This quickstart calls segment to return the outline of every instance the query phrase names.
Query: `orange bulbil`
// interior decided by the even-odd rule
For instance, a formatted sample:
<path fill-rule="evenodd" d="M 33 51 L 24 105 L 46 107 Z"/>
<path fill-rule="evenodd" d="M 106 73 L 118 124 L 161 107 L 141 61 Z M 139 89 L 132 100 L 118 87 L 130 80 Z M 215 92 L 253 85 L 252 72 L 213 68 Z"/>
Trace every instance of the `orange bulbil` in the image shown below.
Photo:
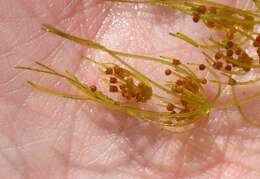
<path fill-rule="evenodd" d="M 231 41 L 228 41 L 226 44 L 226 48 L 229 49 L 233 47 L 234 45 L 235 44 Z"/>
<path fill-rule="evenodd" d="M 200 64 L 199 66 L 199 70 L 201 70 L 202 71 L 206 69 L 206 66 L 204 64 Z"/>
<path fill-rule="evenodd" d="M 235 79 L 231 78 L 228 80 L 228 84 L 231 85 L 232 85 L 232 86 L 237 84 L 237 81 Z"/>
<path fill-rule="evenodd" d="M 222 58 L 223 57 L 223 53 L 221 51 L 217 51 L 219 52 L 216 52 L 215 57 L 216 60 L 218 60 Z"/>
<path fill-rule="evenodd" d="M 201 83 L 205 85 L 206 83 L 207 85 L 208 81 L 206 78 L 202 78 L 204 79 L 201 79 Z"/>
<path fill-rule="evenodd" d="M 97 91 L 97 87 L 95 85 L 91 85 L 93 86 L 90 86 L 90 90 L 93 92 L 96 92 Z"/>
<path fill-rule="evenodd" d="M 172 65 L 180 65 L 181 63 L 179 59 L 173 59 L 172 63 L 174 64 Z"/>
<path fill-rule="evenodd" d="M 166 109 L 169 111 L 173 111 L 175 106 L 171 103 L 168 103 Z"/>
<path fill-rule="evenodd" d="M 192 18 L 193 20 L 193 22 L 198 23 L 200 19 L 200 15 L 198 13 L 194 13 Z"/>
<path fill-rule="evenodd" d="M 114 74 L 113 73 L 113 69 L 110 67 L 106 68 L 105 74 L 106 73 L 108 75 Z"/>
<path fill-rule="evenodd" d="M 236 55 L 240 55 L 242 52 L 243 51 L 239 48 L 237 49 L 236 49 L 235 53 Z"/>
<path fill-rule="evenodd" d="M 110 79 L 110 83 L 115 84 L 116 84 L 118 80 L 116 79 L 118 78 L 112 77 Z"/>
<path fill-rule="evenodd" d="M 165 75 L 168 76 L 172 74 L 172 71 L 170 69 L 166 69 L 165 71 Z"/>
<path fill-rule="evenodd" d="M 226 55 L 229 57 L 232 57 L 234 54 L 233 50 L 229 49 L 226 51 Z"/>
<path fill-rule="evenodd" d="M 110 85 L 109 87 L 109 91 L 113 93 L 114 93 L 118 92 L 118 87 L 114 85 Z"/>
<path fill-rule="evenodd" d="M 230 65 L 226 65 L 225 70 L 227 71 L 231 71 L 232 70 L 232 66 Z"/>
<path fill-rule="evenodd" d="M 214 65 L 213 65 L 215 69 L 219 70 L 223 67 L 223 63 L 219 61 L 217 62 L 215 62 Z"/>
<path fill-rule="evenodd" d="M 234 37 L 235 33 L 232 31 L 230 31 L 226 33 L 226 35 L 227 39 L 231 40 L 235 38 Z"/>

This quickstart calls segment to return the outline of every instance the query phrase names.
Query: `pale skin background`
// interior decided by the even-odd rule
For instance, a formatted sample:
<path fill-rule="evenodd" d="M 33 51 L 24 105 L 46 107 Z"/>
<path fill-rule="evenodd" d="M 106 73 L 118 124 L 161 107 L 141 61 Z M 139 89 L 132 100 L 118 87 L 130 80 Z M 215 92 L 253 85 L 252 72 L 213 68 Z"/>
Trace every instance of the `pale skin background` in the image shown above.
<path fill-rule="evenodd" d="M 194 25 L 190 20 L 175 12 L 157 7 L 126 5 L 118 5 L 89 0 L 0 0 L 0 148 L 0 178 L 21 179 L 42 179 L 87 178 L 110 179 L 145 178 L 149 179 L 192 178 L 260 178 L 260 130 L 250 127 L 243 122 L 238 112 L 234 109 L 211 112 L 210 121 L 205 128 L 198 131 L 191 135 L 172 137 L 154 127 L 145 125 L 124 114 L 89 103 L 84 103 L 67 100 L 43 94 L 33 90 L 24 82 L 28 79 L 54 88 L 72 91 L 69 87 L 60 81 L 44 75 L 18 71 L 13 68 L 17 65 L 32 65 L 34 61 L 39 61 L 60 70 L 69 70 L 75 73 L 84 81 L 90 84 L 96 84 L 103 89 L 97 71 L 94 66 L 80 60 L 81 55 L 90 55 L 94 57 L 106 57 L 102 54 L 86 49 L 42 31 L 41 24 L 48 23 L 74 34 L 101 42 L 111 48 L 132 52 L 151 54 L 169 54 L 173 56 L 196 61 L 201 57 L 198 52 L 185 43 L 173 39 L 168 36 L 169 31 L 180 31 L 199 39 L 210 32 L 200 25 Z M 159 81 L 163 76 L 163 68 L 152 65 L 145 65 L 141 62 L 130 62 Z M 233 4 L 243 7 L 251 6 L 248 0 L 223 0 L 222 2 Z M 257 103 L 245 105 L 252 112 L 250 117 L 255 118 L 258 114 Z M 231 94 L 228 88 L 224 93 L 223 99 Z M 215 87 L 209 87 L 210 92 Z"/>

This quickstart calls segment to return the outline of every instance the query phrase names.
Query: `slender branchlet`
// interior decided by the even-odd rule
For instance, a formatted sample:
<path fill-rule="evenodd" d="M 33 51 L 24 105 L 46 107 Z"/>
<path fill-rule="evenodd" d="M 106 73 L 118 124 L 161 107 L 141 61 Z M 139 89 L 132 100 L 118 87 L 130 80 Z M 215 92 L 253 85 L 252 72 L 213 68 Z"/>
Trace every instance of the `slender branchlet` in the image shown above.
<path fill-rule="evenodd" d="M 245 121 L 255 127 L 260 127 L 249 119 L 243 112 L 241 104 L 251 101 L 260 97 L 260 93 L 239 100 L 235 92 L 235 87 L 241 85 L 251 85 L 260 81 L 260 78 L 246 81 L 239 81 L 237 78 L 248 74 L 248 72 L 254 69 L 260 68 L 260 35 L 254 31 L 259 24 L 260 12 L 257 10 L 244 10 L 205 0 L 108 0 L 110 1 L 128 3 L 145 3 L 156 5 L 163 6 L 177 10 L 191 17 L 195 24 L 201 22 L 207 27 L 220 33 L 221 37 L 217 40 L 212 37 L 205 38 L 203 43 L 197 42 L 186 35 L 181 33 L 170 33 L 170 36 L 183 40 L 201 51 L 204 57 L 204 63 L 199 64 L 193 63 L 183 63 L 183 59 L 162 56 L 158 57 L 154 57 L 137 54 L 132 54 L 113 50 L 108 48 L 103 45 L 91 40 L 81 38 L 67 33 L 47 24 L 43 25 L 43 30 L 71 41 L 91 49 L 107 53 L 116 62 L 104 63 L 90 57 L 81 58 L 97 65 L 101 72 L 101 77 L 107 86 L 107 90 L 103 89 L 99 89 L 97 85 L 86 84 L 82 83 L 76 76 L 66 71 L 62 73 L 36 61 L 36 67 L 17 66 L 16 69 L 48 74 L 57 77 L 66 81 L 72 86 L 79 91 L 80 95 L 72 94 L 47 88 L 36 83 L 28 81 L 28 84 L 39 91 L 53 95 L 76 100 L 84 101 L 91 101 L 101 105 L 123 111 L 140 120 L 146 122 L 159 126 L 168 131 L 176 133 L 183 133 L 200 127 L 208 121 L 209 112 L 213 109 L 225 109 L 231 107 L 237 107 Z M 172 81 L 166 81 L 162 84 L 159 83 L 135 68 L 126 62 L 125 58 L 136 60 L 149 61 L 166 67 L 162 73 L 166 79 L 173 76 Z M 231 86 L 234 100 L 224 105 L 217 102 L 225 86 Z M 214 83 L 217 87 L 217 91 L 213 99 L 208 98 L 205 87 L 210 83 Z M 245 45 L 254 48 L 258 57 L 251 57 L 247 51 Z M 200 76 L 194 72 L 194 68 L 206 74 Z M 148 104 L 159 104 L 150 109 Z M 225 77 L 227 81 L 220 81 L 221 77 Z M 210 74 L 208 78 L 203 77 L 207 74 Z M 259 6 L 259 2 L 255 1 L 256 5 Z"/>

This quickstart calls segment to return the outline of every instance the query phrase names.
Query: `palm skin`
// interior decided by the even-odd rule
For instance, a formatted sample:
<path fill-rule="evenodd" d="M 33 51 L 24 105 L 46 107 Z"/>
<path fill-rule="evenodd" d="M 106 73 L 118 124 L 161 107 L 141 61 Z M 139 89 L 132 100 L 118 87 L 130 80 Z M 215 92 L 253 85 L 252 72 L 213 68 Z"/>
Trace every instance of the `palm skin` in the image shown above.
<path fill-rule="evenodd" d="M 260 178 L 260 171 L 259 163 L 260 159 L 259 142 L 260 131 L 245 124 L 236 110 L 213 111 L 210 116 L 210 120 L 206 127 L 197 131 L 191 135 L 171 136 L 161 131 L 155 127 L 143 124 L 122 113 L 91 103 L 83 103 L 47 95 L 31 89 L 25 82 L 31 80 L 56 89 L 70 90 L 69 86 L 54 78 L 44 75 L 18 71 L 13 68 L 18 65 L 32 65 L 36 60 L 59 70 L 68 70 L 75 73 L 84 81 L 90 84 L 99 84 L 97 71 L 94 66 L 80 60 L 82 55 L 88 55 L 105 58 L 104 54 L 84 48 L 62 39 L 46 33 L 41 30 L 41 24 L 48 23 L 74 34 L 87 38 L 96 40 L 114 49 L 138 53 L 155 54 L 168 54 L 194 60 L 201 55 L 188 45 L 180 41 L 169 38 L 168 31 L 180 31 L 193 34 L 194 38 L 199 38 L 208 33 L 206 29 L 200 26 L 194 26 L 189 19 L 173 11 L 146 5 L 118 5 L 92 0 L 53 0 L 49 1 L 33 0 L 0 0 L 1 4 L 0 9 L 1 28 L 0 37 L 0 88 L 0 178 L 33 178 L 106 178 L 120 179 L 125 178 L 226 178 Z M 157 80 L 162 80 L 163 75 L 159 75 L 163 69 L 151 64 L 148 69 L 142 62 L 134 62 L 133 65 L 141 69 L 144 73 L 152 75 Z M 246 106 L 252 109 L 256 104 L 251 103 Z M 240 0 L 240 5 L 247 5 L 246 0 L 243 4 Z M 234 0 L 228 3 L 236 3 Z"/>

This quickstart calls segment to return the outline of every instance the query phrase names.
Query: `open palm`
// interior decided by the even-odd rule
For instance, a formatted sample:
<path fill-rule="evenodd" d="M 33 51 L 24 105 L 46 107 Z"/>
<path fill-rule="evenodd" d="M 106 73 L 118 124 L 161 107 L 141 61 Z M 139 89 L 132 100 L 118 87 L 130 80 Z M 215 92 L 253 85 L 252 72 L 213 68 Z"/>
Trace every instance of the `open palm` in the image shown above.
<path fill-rule="evenodd" d="M 171 136 L 152 126 L 145 125 L 122 113 L 108 109 L 92 103 L 83 103 L 47 95 L 31 89 L 25 82 L 31 80 L 50 87 L 68 90 L 70 87 L 58 80 L 45 75 L 18 71 L 14 67 L 18 65 L 32 65 L 36 60 L 61 71 L 68 70 L 76 74 L 84 81 L 90 84 L 99 84 L 98 72 L 94 66 L 80 60 L 82 55 L 91 55 L 102 59 L 103 54 L 79 46 L 58 37 L 48 34 L 41 30 L 41 24 L 46 23 L 51 24 L 71 33 L 90 39 L 94 39 L 114 49 L 138 53 L 155 54 L 167 54 L 193 60 L 201 57 L 199 53 L 188 45 L 180 41 L 169 37 L 167 32 L 174 31 L 179 31 L 192 34 L 197 39 L 209 33 L 204 27 L 192 23 L 190 19 L 171 10 L 145 5 L 127 5 L 108 3 L 92 0 L 0 0 L 0 30 L 0 135 L 0 178 L 33 178 L 102 178 L 106 179 L 141 178 L 260 178 L 260 171 L 260 145 L 259 141 L 260 131 L 246 125 L 239 114 L 235 109 L 213 112 L 210 117 L 210 121 L 205 128 L 197 131 L 191 135 Z M 157 80 L 161 80 L 163 69 L 153 65 L 147 66 L 141 62 L 130 62 L 145 73 L 152 75 Z M 239 5 L 248 5 L 247 0 L 239 1 Z M 225 0 L 221 2 L 236 3 L 236 0 Z M 246 106 L 253 110 L 256 103 Z"/>

